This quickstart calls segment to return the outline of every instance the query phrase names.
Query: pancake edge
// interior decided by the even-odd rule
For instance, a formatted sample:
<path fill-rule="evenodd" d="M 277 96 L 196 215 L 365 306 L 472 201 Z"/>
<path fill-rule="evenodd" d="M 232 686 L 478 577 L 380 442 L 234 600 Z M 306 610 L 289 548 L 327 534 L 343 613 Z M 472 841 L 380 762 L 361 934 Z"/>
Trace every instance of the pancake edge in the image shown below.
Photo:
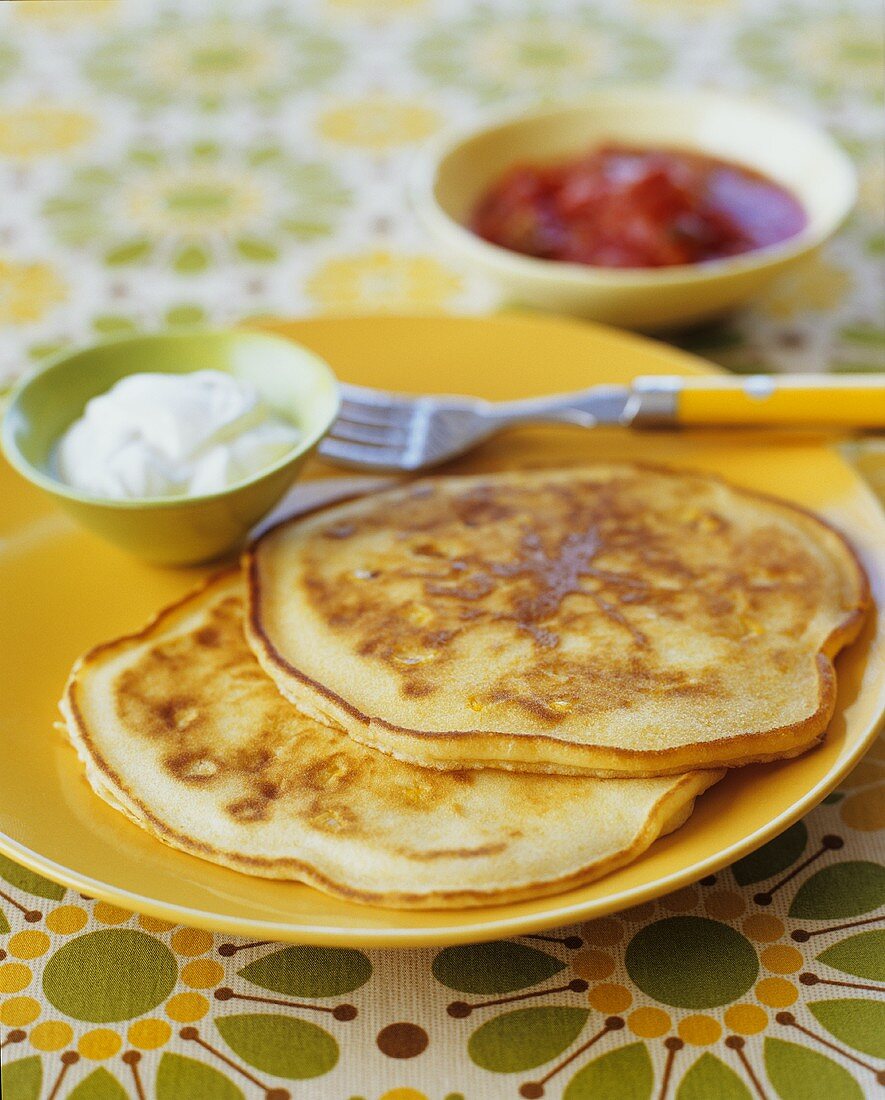
<path fill-rule="evenodd" d="M 637 859 L 658 838 L 680 827 L 690 817 L 696 798 L 725 775 L 725 770 L 697 770 L 683 774 L 653 805 L 645 822 L 623 851 L 545 882 L 521 884 L 508 889 L 485 891 L 476 889 L 419 893 L 375 892 L 351 887 L 298 858 L 274 859 L 243 856 L 194 839 L 166 825 L 130 789 L 100 751 L 90 734 L 79 699 L 79 677 L 85 668 L 113 657 L 118 651 L 147 640 L 173 626 L 177 618 L 189 613 L 191 603 L 214 588 L 240 578 L 236 568 L 219 572 L 153 616 L 143 628 L 93 647 L 75 662 L 59 704 L 67 734 L 84 767 L 84 778 L 98 798 L 156 839 L 179 851 L 251 876 L 301 883 L 344 901 L 395 909 L 466 908 L 523 901 L 561 893 L 587 884 Z"/>
<path fill-rule="evenodd" d="M 610 464 L 646 471 L 698 476 L 725 486 L 728 490 L 798 515 L 825 530 L 840 543 L 853 574 L 854 604 L 823 641 L 817 653 L 818 696 L 816 709 L 800 721 L 760 731 L 748 731 L 715 740 L 667 749 L 637 750 L 590 744 L 579 745 L 548 734 L 510 735 L 503 731 L 465 730 L 436 731 L 411 729 L 364 713 L 337 693 L 293 665 L 277 650 L 261 622 L 261 589 L 258 558 L 264 541 L 285 527 L 350 502 L 340 501 L 285 520 L 270 528 L 244 550 L 242 562 L 247 581 L 246 638 L 261 665 L 289 701 L 306 715 L 343 731 L 365 745 L 419 766 L 447 770 L 473 767 L 611 778 L 653 778 L 706 768 L 728 768 L 792 758 L 810 750 L 822 740 L 836 707 L 835 656 L 858 637 L 872 604 L 870 582 L 855 550 L 841 531 L 809 509 L 764 492 L 738 487 L 721 477 L 702 470 L 651 463 L 613 460 Z M 414 752 L 416 739 L 432 749 L 428 755 Z M 539 467 L 530 473 L 559 470 L 571 467 Z M 576 464 L 576 471 L 596 464 Z M 476 479 L 484 475 L 469 474 L 465 478 Z M 398 491 L 399 487 L 369 496 Z M 503 753 L 501 743 L 510 741 Z"/>

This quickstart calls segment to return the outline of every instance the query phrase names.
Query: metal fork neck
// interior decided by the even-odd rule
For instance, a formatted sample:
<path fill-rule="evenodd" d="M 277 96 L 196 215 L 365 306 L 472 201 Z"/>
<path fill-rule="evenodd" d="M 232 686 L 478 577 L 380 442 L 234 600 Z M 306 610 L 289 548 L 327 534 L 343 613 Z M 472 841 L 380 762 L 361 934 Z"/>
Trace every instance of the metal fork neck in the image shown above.
<path fill-rule="evenodd" d="M 502 403 L 490 406 L 486 415 L 496 423 L 510 425 L 541 422 L 568 423 L 583 427 L 592 427 L 602 424 L 627 423 L 625 413 L 631 401 L 630 391 L 624 386 L 598 386 L 588 390 L 567 394 Z M 630 410 L 632 419 L 635 410 Z"/>

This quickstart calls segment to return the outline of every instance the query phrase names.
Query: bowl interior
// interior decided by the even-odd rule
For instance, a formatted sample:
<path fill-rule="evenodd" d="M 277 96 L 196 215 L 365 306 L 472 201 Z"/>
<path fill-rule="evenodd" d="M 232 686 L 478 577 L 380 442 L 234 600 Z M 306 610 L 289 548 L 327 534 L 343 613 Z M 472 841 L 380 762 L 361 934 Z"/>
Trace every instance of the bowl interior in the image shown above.
<path fill-rule="evenodd" d="M 337 385 L 330 369 L 317 355 L 283 338 L 245 331 L 179 333 L 128 338 L 97 345 L 59 359 L 26 380 L 12 398 L 4 423 L 4 445 L 15 466 L 28 465 L 39 480 L 51 479 L 51 488 L 72 496 L 81 497 L 53 476 L 52 459 L 55 443 L 67 427 L 81 415 L 87 402 L 126 376 L 139 372 L 187 373 L 203 369 L 222 370 L 254 385 L 268 404 L 298 427 L 303 434 L 295 445 L 272 469 L 310 447 L 326 431 L 337 410 Z"/>
<path fill-rule="evenodd" d="M 448 217 L 465 226 L 468 222 L 475 203 L 483 191 L 508 168 L 519 162 L 545 163 L 575 155 L 606 142 L 693 149 L 753 168 L 786 187 L 801 201 L 808 217 L 808 227 L 786 244 L 827 236 L 845 215 L 854 197 L 854 176 L 847 158 L 828 136 L 800 120 L 769 106 L 710 93 L 630 92 L 598 93 L 585 102 L 551 109 L 511 119 L 475 133 L 445 148 L 438 160 L 431 184 L 432 198 Z"/>

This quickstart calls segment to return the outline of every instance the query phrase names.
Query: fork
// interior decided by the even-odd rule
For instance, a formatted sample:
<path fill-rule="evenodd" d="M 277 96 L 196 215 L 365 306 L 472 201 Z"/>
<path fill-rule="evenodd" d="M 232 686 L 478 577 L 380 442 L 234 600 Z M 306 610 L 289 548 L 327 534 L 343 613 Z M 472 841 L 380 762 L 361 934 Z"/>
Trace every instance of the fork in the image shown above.
<path fill-rule="evenodd" d="M 770 375 L 711 377 L 641 376 L 628 385 L 599 385 L 579 392 L 497 403 L 464 396 L 405 396 L 342 383 L 339 415 L 319 449 L 321 456 L 334 463 L 360 469 L 419 471 L 454 458 L 506 428 L 536 423 L 564 423 L 583 427 L 620 426 L 632 428 L 723 427 L 821 427 L 843 429 L 885 429 L 885 376 L 847 375 Z"/>

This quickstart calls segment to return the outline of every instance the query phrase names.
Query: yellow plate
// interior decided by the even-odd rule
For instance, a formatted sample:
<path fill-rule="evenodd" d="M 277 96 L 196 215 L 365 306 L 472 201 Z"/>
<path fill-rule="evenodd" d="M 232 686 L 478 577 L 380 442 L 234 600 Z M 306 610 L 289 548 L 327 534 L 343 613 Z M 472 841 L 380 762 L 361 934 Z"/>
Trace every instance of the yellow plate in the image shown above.
<path fill-rule="evenodd" d="M 250 878 L 167 848 L 105 805 L 88 788 L 73 751 L 52 727 L 63 682 L 74 658 L 90 645 L 136 627 L 160 606 L 182 594 L 201 575 L 197 570 L 173 571 L 141 564 L 78 528 L 5 465 L 0 468 L 0 594 L 0 667 L 3 671 L 0 699 L 0 850 L 21 863 L 80 892 L 159 917 L 259 939 L 300 941 L 332 945 L 395 946 L 445 944 L 512 935 L 612 912 L 696 880 L 760 846 L 818 803 L 858 759 L 873 737 L 885 706 L 885 627 L 871 620 L 859 642 L 838 660 L 840 702 L 824 746 L 791 762 L 736 770 L 701 798 L 687 825 L 655 845 L 637 863 L 584 888 L 537 901 L 456 912 L 404 912 L 346 904 L 307 887 Z M 574 322 L 538 317 L 501 316 L 490 319 L 369 318 L 314 320 L 276 326 L 324 356 L 343 379 L 403 390 L 464 391 L 502 399 L 657 373 L 698 373 L 711 368 L 689 356 L 635 337 Z M 869 569 L 878 602 L 885 602 L 885 517 L 857 475 L 820 440 L 717 434 L 651 435 L 529 428 L 486 445 L 458 468 L 485 469 L 559 459 L 637 457 L 711 470 L 740 485 L 774 492 L 824 514 L 848 533 Z M 307 475 L 330 474 L 315 464 Z"/>

